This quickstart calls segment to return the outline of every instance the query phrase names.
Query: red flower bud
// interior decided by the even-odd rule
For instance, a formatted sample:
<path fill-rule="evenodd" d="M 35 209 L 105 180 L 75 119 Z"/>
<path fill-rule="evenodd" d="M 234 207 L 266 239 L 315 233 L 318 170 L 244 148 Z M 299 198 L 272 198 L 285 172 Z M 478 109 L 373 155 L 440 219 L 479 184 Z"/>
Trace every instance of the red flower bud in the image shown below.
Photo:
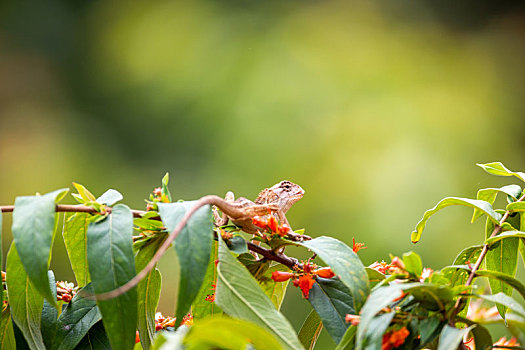
<path fill-rule="evenodd" d="M 276 282 L 282 282 L 286 281 L 291 278 L 294 277 L 294 274 L 290 272 L 277 271 L 273 271 L 275 272 L 272 272 L 272 279 Z"/>
<path fill-rule="evenodd" d="M 317 275 L 320 277 L 325 278 L 331 278 L 335 276 L 335 273 L 328 267 L 323 267 L 325 268 L 321 268 L 313 272 Z"/>

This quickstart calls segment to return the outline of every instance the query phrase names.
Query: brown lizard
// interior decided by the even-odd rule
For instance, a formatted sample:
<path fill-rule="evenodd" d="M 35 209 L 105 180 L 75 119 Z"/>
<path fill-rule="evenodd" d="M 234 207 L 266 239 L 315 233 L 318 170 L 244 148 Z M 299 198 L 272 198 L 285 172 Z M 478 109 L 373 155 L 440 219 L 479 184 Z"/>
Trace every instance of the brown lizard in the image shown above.
<path fill-rule="evenodd" d="M 236 225 L 240 227 L 245 232 L 253 234 L 257 233 L 260 229 L 252 223 L 253 216 L 262 216 L 267 215 L 271 212 L 279 221 L 282 224 L 290 225 L 285 215 L 292 205 L 304 196 L 304 190 L 298 185 L 286 180 L 284 180 L 269 188 L 262 190 L 254 202 L 242 197 L 235 200 L 234 194 L 231 191 L 226 194 L 225 200 L 233 205 L 246 211 L 245 217 L 232 216 L 217 206 L 223 213 L 222 217 L 218 215 L 217 210 L 214 210 L 215 222 L 216 226 L 221 226 L 227 224 L 229 218 Z M 290 238 L 297 240 L 309 239 L 309 237 L 298 235 L 291 233 Z M 229 206 L 224 209 L 228 210 Z"/>
<path fill-rule="evenodd" d="M 111 291 L 98 294 L 83 293 L 85 298 L 91 299 L 104 300 L 110 299 L 116 297 L 125 293 L 133 288 L 152 270 L 163 255 L 194 213 L 200 208 L 205 205 L 214 205 L 225 215 L 240 227 L 248 232 L 257 232 L 257 228 L 250 220 L 255 216 L 259 216 L 268 215 L 269 211 L 280 219 L 282 224 L 288 222 L 284 215 L 290 207 L 304 195 L 304 191 L 300 186 L 288 181 L 282 181 L 270 188 L 264 189 L 259 195 L 254 203 L 246 199 L 239 198 L 237 201 L 233 201 L 232 195 L 227 195 L 228 199 L 224 199 L 214 195 L 208 195 L 201 198 L 188 210 L 146 266 L 135 276 L 123 285 Z M 289 237 L 295 240 L 307 240 L 311 237 L 296 234 L 289 234 Z"/>

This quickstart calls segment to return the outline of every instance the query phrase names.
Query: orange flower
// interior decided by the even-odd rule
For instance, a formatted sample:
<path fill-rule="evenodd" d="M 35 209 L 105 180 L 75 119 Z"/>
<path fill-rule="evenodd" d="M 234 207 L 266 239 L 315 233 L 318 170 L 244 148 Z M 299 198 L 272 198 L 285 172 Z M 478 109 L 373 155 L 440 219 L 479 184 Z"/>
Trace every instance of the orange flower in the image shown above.
<path fill-rule="evenodd" d="M 276 218 L 272 215 L 271 215 L 268 220 L 268 228 L 273 232 L 277 232 L 279 225 Z"/>
<path fill-rule="evenodd" d="M 158 187 L 154 189 L 153 192 L 153 193 L 155 196 L 160 198 L 162 194 L 162 191 L 160 187 Z"/>
<path fill-rule="evenodd" d="M 264 218 L 259 216 L 256 216 L 252 218 L 252 222 L 254 225 L 259 227 L 263 229 L 267 229 L 268 225 L 268 221 Z"/>
<path fill-rule="evenodd" d="M 395 256 L 392 260 L 391 265 L 398 268 L 402 270 L 405 270 L 405 265 L 404 263 L 399 257 Z"/>
<path fill-rule="evenodd" d="M 273 271 L 272 274 L 271 278 L 276 282 L 282 282 L 286 281 L 291 278 L 294 277 L 294 274 L 290 272 L 278 271 Z"/>
<path fill-rule="evenodd" d="M 187 326 L 189 327 L 193 325 L 193 317 L 190 311 L 183 319 L 182 324 Z"/>
<path fill-rule="evenodd" d="M 353 246 L 352 250 L 356 253 L 360 250 L 363 249 L 368 248 L 364 246 L 364 243 L 357 243 L 356 244 L 355 239 L 353 236 Z"/>
<path fill-rule="evenodd" d="M 282 237 L 288 234 L 291 229 L 287 224 L 283 224 L 277 228 L 277 231 L 278 235 Z"/>
<path fill-rule="evenodd" d="M 303 275 L 293 281 L 294 286 L 299 287 L 301 290 L 304 298 L 308 300 L 309 294 L 309 292 L 315 282 L 311 275 L 307 274 Z"/>
<path fill-rule="evenodd" d="M 346 314 L 345 319 L 345 320 L 347 323 L 351 323 L 352 325 L 357 326 L 359 324 L 360 320 L 360 316 L 358 315 Z"/>
<path fill-rule="evenodd" d="M 501 337 L 497 342 L 492 345 L 495 346 L 499 346 L 497 345 L 506 346 L 521 346 L 519 345 L 521 344 L 517 343 L 517 339 L 514 337 L 507 341 L 506 337 Z"/>
<path fill-rule="evenodd" d="M 380 262 L 377 261 L 370 265 L 368 267 L 377 271 L 383 274 L 385 274 L 387 270 L 394 266 L 390 265 L 392 264 L 388 264 L 383 260 Z"/>
<path fill-rule="evenodd" d="M 139 333 L 139 331 L 136 331 L 136 335 L 135 344 L 140 342 Z"/>
<path fill-rule="evenodd" d="M 382 350 L 390 350 L 390 349 L 398 347 L 403 344 L 410 333 L 406 327 L 401 328 L 401 329 L 387 333 L 383 336 L 382 345 Z"/>
<path fill-rule="evenodd" d="M 335 274 L 331 269 L 330 267 L 323 267 L 325 268 L 321 268 L 313 272 L 315 274 L 323 278 L 331 278 L 335 276 Z"/>
<path fill-rule="evenodd" d="M 431 268 L 424 268 L 422 271 L 421 277 L 420 278 L 420 282 L 423 282 L 432 275 L 433 271 Z"/>

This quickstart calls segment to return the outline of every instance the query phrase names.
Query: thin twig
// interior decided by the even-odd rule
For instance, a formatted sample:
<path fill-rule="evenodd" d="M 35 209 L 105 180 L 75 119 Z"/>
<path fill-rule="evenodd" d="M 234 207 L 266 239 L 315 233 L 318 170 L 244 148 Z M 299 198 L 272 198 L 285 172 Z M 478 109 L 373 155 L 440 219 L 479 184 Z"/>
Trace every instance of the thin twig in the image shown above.
<path fill-rule="evenodd" d="M 78 212 L 95 214 L 100 213 L 94 208 L 89 206 L 79 205 L 56 205 L 56 212 Z M 4 213 L 14 212 L 14 205 L 8 205 L 6 206 L 0 206 L 0 212 Z M 135 210 L 131 210 L 133 217 L 139 218 L 147 212 L 145 211 Z M 106 211 L 111 214 L 112 209 L 111 207 L 105 207 Z M 160 218 L 157 219 L 160 220 Z"/>
<path fill-rule="evenodd" d="M 480 267 L 485 257 L 488 252 L 489 248 L 488 244 L 485 243 L 482 248 L 480 255 L 477 260 L 471 271 L 467 280 L 464 286 L 469 286 L 472 284 L 473 280 L 476 276 L 476 274 Z M 489 238 L 492 238 L 499 234 L 501 230 L 503 225 L 506 221 L 510 215 L 510 211 L 506 211 L 505 213 L 499 222 L 495 227 Z M 453 310 L 450 317 L 451 323 L 453 319 L 459 311 L 459 307 L 462 300 L 461 296 L 456 302 Z M 520 202 L 525 200 L 525 194 L 516 201 Z"/>

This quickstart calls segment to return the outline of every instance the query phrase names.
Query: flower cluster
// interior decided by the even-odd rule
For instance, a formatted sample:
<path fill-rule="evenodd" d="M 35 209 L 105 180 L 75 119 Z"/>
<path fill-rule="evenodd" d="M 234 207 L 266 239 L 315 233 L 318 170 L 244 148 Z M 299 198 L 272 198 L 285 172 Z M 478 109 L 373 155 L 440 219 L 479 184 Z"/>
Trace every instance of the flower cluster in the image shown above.
<path fill-rule="evenodd" d="M 175 327 L 176 322 L 176 318 L 171 317 L 162 315 L 162 313 L 158 312 L 155 315 L 155 331 L 159 331 L 165 329 L 169 327 Z M 182 324 L 189 327 L 193 325 L 193 317 L 191 313 L 188 313 L 183 319 Z M 136 335 L 135 343 L 140 343 L 139 333 L 137 330 Z"/>
<path fill-rule="evenodd" d="M 214 283 L 211 284 L 212 287 L 209 289 L 213 291 L 213 293 L 209 294 L 205 297 L 205 301 L 207 301 L 213 303 L 215 300 L 215 296 L 216 284 Z"/>
<path fill-rule="evenodd" d="M 382 350 L 389 350 L 400 346 L 403 344 L 410 333 L 406 327 L 402 327 L 401 329 L 397 330 L 393 330 L 383 335 L 382 344 Z"/>
<path fill-rule="evenodd" d="M 272 274 L 272 279 L 276 282 L 283 282 L 293 278 L 293 285 L 301 289 L 304 298 L 308 299 L 310 290 L 315 282 L 315 276 L 326 278 L 331 278 L 335 276 L 331 268 L 327 267 L 321 268 L 317 268 L 317 265 L 312 263 L 309 261 L 304 263 L 302 271 L 293 272 L 275 271 Z"/>
<path fill-rule="evenodd" d="M 357 253 L 359 250 L 369 248 L 365 246 L 364 247 L 364 243 L 357 243 L 356 244 L 355 239 L 353 236 L 352 241 L 353 241 L 353 245 L 352 249 L 354 253 Z"/>
<path fill-rule="evenodd" d="M 286 236 L 292 229 L 286 224 L 280 224 L 277 220 L 275 216 L 271 215 L 260 217 L 262 216 L 256 216 L 252 218 L 252 223 L 263 230 L 263 232 L 269 232 L 271 236 L 275 234 L 281 237 Z"/>
<path fill-rule="evenodd" d="M 165 203 L 169 203 L 170 202 L 167 194 L 166 192 L 165 194 L 161 187 L 156 187 L 152 192 L 149 197 L 149 200 L 146 200 L 147 204 L 146 209 L 148 211 L 154 210 L 158 210 L 158 208 L 157 203 L 161 202 Z"/>
<path fill-rule="evenodd" d="M 56 281 L 57 293 L 57 301 L 63 301 L 67 303 L 69 303 L 75 295 L 78 288 L 79 287 L 75 287 L 73 283 L 69 283 L 66 281 L 58 281 L 57 283 Z"/>

